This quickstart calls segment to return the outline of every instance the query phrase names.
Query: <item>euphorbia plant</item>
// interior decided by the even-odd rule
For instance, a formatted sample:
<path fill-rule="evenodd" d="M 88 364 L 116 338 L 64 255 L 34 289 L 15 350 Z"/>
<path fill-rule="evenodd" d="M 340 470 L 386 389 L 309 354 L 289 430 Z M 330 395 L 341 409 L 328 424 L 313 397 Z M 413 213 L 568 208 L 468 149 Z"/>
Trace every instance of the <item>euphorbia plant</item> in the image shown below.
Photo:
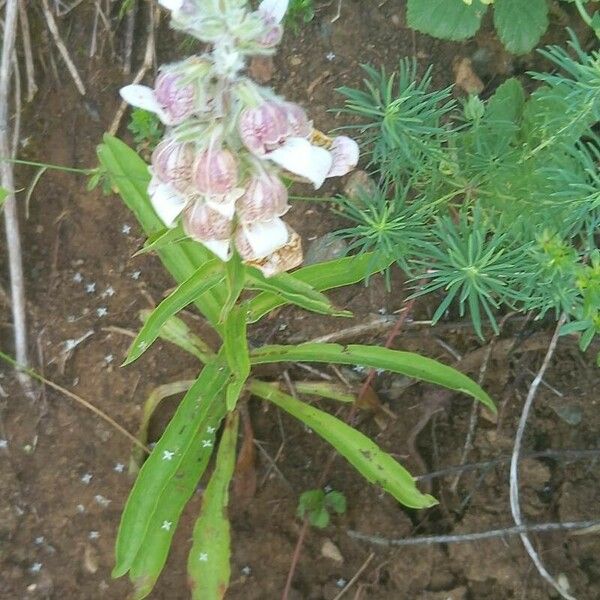
<path fill-rule="evenodd" d="M 204 492 L 187 565 L 194 598 L 205 600 L 222 599 L 228 587 L 230 535 L 226 514 L 229 482 L 233 474 L 238 422 L 237 405 L 252 395 L 272 403 L 299 419 L 334 446 L 367 480 L 381 487 L 407 507 L 421 508 L 433 505 L 436 499 L 419 491 L 409 473 L 369 439 L 340 420 L 283 392 L 276 382 L 261 381 L 251 373 L 254 365 L 289 361 L 350 364 L 385 369 L 470 394 L 493 409 L 492 401 L 479 386 L 458 371 L 416 354 L 368 346 L 327 344 L 271 345 L 250 350 L 246 329 L 285 303 L 337 318 L 350 314 L 333 306 L 322 291 L 354 283 L 388 266 L 390 261 L 379 264 L 369 255 L 345 258 L 285 273 L 302 262 L 300 238 L 282 219 L 289 202 L 281 176 L 299 177 L 319 188 L 326 177 L 343 175 L 354 167 L 358 159 L 357 145 L 347 137 L 330 138 L 314 130 L 303 109 L 278 97 L 272 90 L 257 85 L 243 74 L 246 56 L 269 53 L 279 41 L 287 0 L 264 0 L 257 11 L 252 11 L 244 0 L 167 0 L 174 27 L 213 45 L 212 52 L 161 68 L 154 87 L 128 86 L 121 93 L 131 103 L 155 112 L 168 127 L 165 138 L 155 149 L 150 167 L 123 143 L 107 135 L 98 155 L 114 186 L 150 237 L 143 251 L 156 251 L 180 285 L 149 315 L 131 347 L 126 364 L 138 359 L 159 336 L 179 344 L 203 362 L 202 370 L 185 395 L 170 423 L 141 469 L 123 513 L 117 541 L 114 577 L 129 573 L 135 587 L 133 598 L 147 597 L 162 569 L 179 517 L 207 467 L 223 421 L 215 465 Z M 220 336 L 221 346 L 216 352 L 196 336 L 187 333 L 175 314 L 192 302 Z M 352 400 L 345 389 L 320 382 L 298 382 L 297 392 L 345 402 Z"/>

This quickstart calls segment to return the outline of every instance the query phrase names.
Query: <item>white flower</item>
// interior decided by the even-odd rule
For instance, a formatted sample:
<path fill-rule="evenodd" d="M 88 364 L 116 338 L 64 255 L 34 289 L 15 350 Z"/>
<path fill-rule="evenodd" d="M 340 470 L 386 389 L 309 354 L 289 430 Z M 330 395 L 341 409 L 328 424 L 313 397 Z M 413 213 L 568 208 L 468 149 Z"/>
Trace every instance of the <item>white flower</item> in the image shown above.
<path fill-rule="evenodd" d="M 175 221 L 186 205 L 187 199 L 180 194 L 171 184 L 161 182 L 157 177 L 153 176 L 148 187 L 148 192 L 151 203 L 157 215 L 166 226 L 171 228 L 175 226 Z"/>
<path fill-rule="evenodd" d="M 288 8 L 289 0 L 264 0 L 259 4 L 258 10 L 261 14 L 279 24 L 283 19 Z"/>

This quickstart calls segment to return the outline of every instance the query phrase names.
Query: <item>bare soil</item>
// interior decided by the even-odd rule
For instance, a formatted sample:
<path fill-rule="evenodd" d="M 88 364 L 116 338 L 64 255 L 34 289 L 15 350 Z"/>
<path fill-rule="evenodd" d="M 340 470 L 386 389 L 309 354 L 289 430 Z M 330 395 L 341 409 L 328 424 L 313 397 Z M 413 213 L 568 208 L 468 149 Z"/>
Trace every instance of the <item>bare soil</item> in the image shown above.
<path fill-rule="evenodd" d="M 132 432 L 137 429 L 144 401 L 157 385 L 196 376 L 195 360 L 159 342 L 144 358 L 124 370 L 118 367 L 139 324 L 138 310 L 153 306 L 173 284 L 155 257 L 130 258 L 145 238 L 117 196 L 86 191 L 86 179 L 50 170 L 42 175 L 27 206 L 20 193 L 32 359 L 38 371 L 98 406 Z M 34 403 L 24 396 L 6 365 L 0 365 L 0 437 L 8 442 L 0 452 L 0 599 L 44 598 L 78 600 L 126 598 L 129 582 L 111 579 L 114 541 L 120 514 L 133 480 L 126 475 L 131 443 L 99 419 L 54 390 L 44 389 Z M 345 598 L 381 600 L 412 598 L 425 600 L 544 599 L 552 597 L 515 536 L 476 542 L 390 549 L 349 537 L 350 530 L 391 539 L 426 534 L 467 533 L 510 526 L 507 460 L 466 472 L 452 492 L 453 474 L 423 481 L 421 485 L 440 499 L 440 507 L 427 511 L 409 511 L 367 484 L 338 457 L 327 484 L 347 495 L 349 511 L 323 530 L 310 530 L 303 549 L 290 600 L 333 600 L 373 553 L 373 557 Z M 320 128 L 327 131 L 345 123 L 344 117 L 328 110 L 343 103 L 335 87 L 361 84 L 360 62 L 394 69 L 401 57 L 415 57 L 422 71 L 431 63 L 436 86 L 452 84 L 457 60 L 473 57 L 488 96 L 504 78 L 540 64 L 534 54 L 517 59 L 505 54 L 488 29 L 466 45 L 440 42 L 406 29 L 403 2 L 343 0 L 341 18 L 331 23 L 337 3 L 318 3 L 317 17 L 296 35 L 288 33 L 273 66 L 260 74 L 282 94 L 305 105 Z M 30 5 L 39 93 L 23 110 L 20 158 L 79 167 L 96 166 L 95 149 L 118 108 L 117 89 L 131 78 L 122 75 L 123 26 L 108 36 L 100 22 L 96 56 L 88 58 L 95 5 L 85 1 L 59 20 L 60 30 L 89 91 L 79 97 L 47 34 L 38 8 Z M 262 453 L 257 456 L 258 493 L 246 502 L 234 497 L 230 513 L 233 524 L 232 600 L 275 600 L 281 596 L 301 524 L 295 515 L 299 493 L 314 488 L 330 452 L 326 444 L 287 416 L 252 400 L 249 407 L 256 438 L 270 457 L 278 456 L 276 473 Z M 598 462 L 592 457 L 559 454 L 564 449 L 591 450 L 599 448 L 598 373 L 592 362 L 598 347 L 580 355 L 574 341 L 563 339 L 527 427 L 524 454 L 554 449 L 558 455 L 525 459 L 521 469 L 523 510 L 526 521 L 538 523 L 599 518 L 600 494 Z M 443 394 L 429 386 L 409 385 L 402 378 L 380 375 L 373 387 L 385 411 L 359 413 L 359 427 L 419 475 L 459 464 L 472 404 L 464 396 Z M 481 417 L 469 463 L 508 457 L 530 375 L 539 367 L 553 329 L 552 322 L 530 324 L 510 321 L 490 360 L 485 387 L 501 406 L 499 421 Z M 251 333 L 255 343 L 305 340 L 400 309 L 407 292 L 399 275 L 389 295 L 380 280 L 332 294 L 338 304 L 355 312 L 355 320 L 341 324 L 286 308 Z M 549 571 L 567 582 L 579 600 L 600 599 L 600 546 L 596 533 L 581 536 L 558 532 L 531 536 Z M 418 351 L 454 365 L 456 352 L 466 358 L 456 365 L 476 377 L 486 348 L 454 314 L 436 328 L 408 324 L 395 347 Z M 152 598 L 174 600 L 189 598 L 185 569 L 192 525 L 202 497 L 199 491 L 187 508 L 176 535 L 171 555 Z M 342 223 L 324 204 L 295 202 L 291 219 L 307 243 Z M 12 350 L 6 268 L 0 275 L 0 346 Z M 180 42 L 162 24 L 158 62 L 184 55 Z M 177 400 L 162 405 L 152 423 L 151 439 L 158 438 Z M 133 71 L 141 62 L 146 32 L 138 18 Z M 550 39 L 564 39 L 565 14 L 555 14 Z M 322 557 L 322 546 L 328 539 L 339 548 L 343 561 Z M 17 174 L 21 188 L 28 188 L 37 170 L 19 166 Z M 416 306 L 412 319 L 427 319 L 431 308 L 424 301 Z M 343 368 L 342 373 L 358 388 L 364 375 Z M 385 331 L 353 341 L 383 344 Z M 88 336 L 68 353 L 65 343 Z M 188 313 L 189 324 L 202 330 L 202 322 Z M 290 376 L 304 379 L 307 374 L 292 367 Z M 322 191 L 336 193 L 339 182 Z M 130 139 L 123 125 L 120 136 Z"/>

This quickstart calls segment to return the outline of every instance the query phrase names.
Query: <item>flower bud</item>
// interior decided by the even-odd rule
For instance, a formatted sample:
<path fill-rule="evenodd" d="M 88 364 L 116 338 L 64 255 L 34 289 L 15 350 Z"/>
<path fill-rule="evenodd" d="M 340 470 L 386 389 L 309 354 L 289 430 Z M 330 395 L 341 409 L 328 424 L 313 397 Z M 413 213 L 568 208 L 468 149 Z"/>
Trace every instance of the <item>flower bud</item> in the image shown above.
<path fill-rule="evenodd" d="M 283 105 L 274 101 L 268 101 L 255 108 L 247 108 L 241 114 L 239 122 L 239 130 L 242 141 L 247 148 L 255 154 L 262 156 L 267 152 L 275 149 L 281 145 L 289 134 L 288 115 Z"/>
<path fill-rule="evenodd" d="M 154 93 L 158 102 L 169 117 L 171 124 L 178 124 L 182 122 L 194 112 L 195 104 L 195 93 L 193 84 L 183 84 L 181 76 L 173 72 L 163 71 L 158 76 L 155 82 Z"/>
<path fill-rule="evenodd" d="M 236 211 L 240 219 L 244 223 L 250 223 L 258 221 L 267 221 L 285 214 L 289 209 L 287 188 L 285 186 L 277 176 L 266 172 L 251 178 L 242 197 L 236 202 Z"/>
<path fill-rule="evenodd" d="M 183 214 L 183 227 L 186 234 L 197 241 L 204 242 L 212 240 L 228 240 L 231 236 L 233 232 L 233 221 L 211 206 L 201 198 L 198 198 L 189 206 L 185 210 Z"/>
<path fill-rule="evenodd" d="M 192 144 L 176 142 L 175 140 L 167 138 L 160 142 L 152 154 L 152 165 L 155 175 L 164 182 L 169 183 L 176 189 L 183 192 L 189 186 L 191 175 L 191 171 L 194 159 L 194 150 Z"/>
<path fill-rule="evenodd" d="M 291 102 L 286 102 L 282 105 L 285 111 L 288 123 L 289 135 L 293 137 L 308 137 L 312 131 L 312 126 L 303 108 L 296 104 Z"/>
<path fill-rule="evenodd" d="M 264 33 L 255 41 L 263 48 L 272 48 L 279 44 L 283 36 L 283 30 L 282 26 L 274 22 L 265 21 L 265 28 Z"/>
<path fill-rule="evenodd" d="M 199 154 L 192 168 L 192 177 L 193 183 L 197 191 L 204 195 L 212 196 L 217 195 L 224 195 L 231 191 L 237 183 L 237 165 L 236 160 L 233 155 L 229 150 L 209 148 Z"/>
<path fill-rule="evenodd" d="M 339 136 L 334 138 L 330 148 L 330 152 L 333 160 L 332 165 L 326 177 L 336 177 L 345 175 L 354 169 L 358 163 L 359 155 L 359 148 L 357 142 L 350 138 L 345 136 Z"/>

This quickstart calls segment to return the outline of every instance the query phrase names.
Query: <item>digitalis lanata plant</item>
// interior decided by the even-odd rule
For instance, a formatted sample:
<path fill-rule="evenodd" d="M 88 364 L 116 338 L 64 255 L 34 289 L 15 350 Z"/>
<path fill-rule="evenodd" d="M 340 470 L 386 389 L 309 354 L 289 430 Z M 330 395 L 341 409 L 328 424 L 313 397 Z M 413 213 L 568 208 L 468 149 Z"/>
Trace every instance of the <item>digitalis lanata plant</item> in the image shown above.
<path fill-rule="evenodd" d="M 122 97 L 131 105 L 154 112 L 168 128 L 165 137 L 153 153 L 149 191 L 153 207 L 166 226 L 171 227 L 181 218 L 185 232 L 224 261 L 229 260 L 235 249 L 246 264 L 257 266 L 268 276 L 296 267 L 303 261 L 300 237 L 282 218 L 289 209 L 287 188 L 281 179 L 282 174 L 297 176 L 319 188 L 326 178 L 345 175 L 358 163 L 358 145 L 351 139 L 343 136 L 331 139 L 316 131 L 303 108 L 276 95 L 271 89 L 259 86 L 245 75 L 244 69 L 249 56 L 272 54 L 282 35 L 281 22 L 287 8 L 288 0 L 264 0 L 256 11 L 249 10 L 246 0 L 162 0 L 161 4 L 171 10 L 173 27 L 212 45 L 212 51 L 161 67 L 153 88 L 131 84 L 121 90 Z"/>

